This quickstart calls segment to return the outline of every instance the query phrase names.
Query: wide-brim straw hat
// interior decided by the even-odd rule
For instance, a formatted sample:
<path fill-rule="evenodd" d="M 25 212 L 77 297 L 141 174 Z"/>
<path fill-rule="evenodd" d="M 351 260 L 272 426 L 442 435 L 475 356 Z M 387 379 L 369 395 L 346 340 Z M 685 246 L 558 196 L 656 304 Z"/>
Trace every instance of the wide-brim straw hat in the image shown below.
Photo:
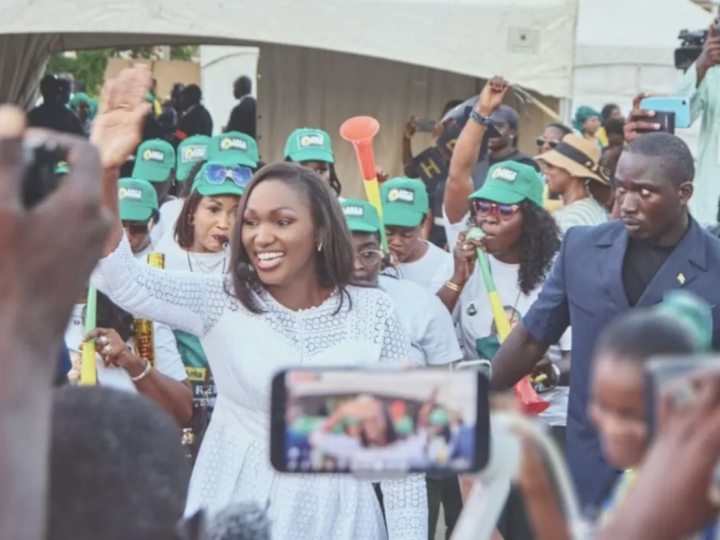
<path fill-rule="evenodd" d="M 568 171 L 571 176 L 575 177 L 592 179 L 606 185 L 610 184 L 610 174 L 608 170 L 600 165 L 601 148 L 597 142 L 575 134 L 569 134 L 564 136 L 559 144 L 551 150 L 536 157 L 537 160 Z"/>

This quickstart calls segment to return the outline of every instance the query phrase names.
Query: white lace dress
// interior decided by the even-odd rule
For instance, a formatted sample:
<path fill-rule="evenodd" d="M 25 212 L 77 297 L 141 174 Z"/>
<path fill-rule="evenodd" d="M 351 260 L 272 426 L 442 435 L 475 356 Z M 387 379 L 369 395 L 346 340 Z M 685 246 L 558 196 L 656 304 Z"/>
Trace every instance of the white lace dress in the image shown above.
<path fill-rule="evenodd" d="M 399 364 L 409 357 L 409 344 L 391 301 L 381 290 L 349 287 L 350 302 L 345 297 L 338 313 L 340 294 L 334 294 L 320 307 L 296 312 L 279 305 L 267 292 L 257 297 L 265 312 L 259 315 L 247 311 L 235 298 L 225 292 L 233 286 L 227 277 L 157 270 L 135 260 L 125 238 L 113 254 L 100 261 L 91 281 L 120 307 L 132 313 L 200 336 L 217 384 L 217 403 L 194 469 L 188 496 L 187 513 L 202 507 L 213 513 L 231 502 L 254 501 L 269 506 L 274 540 L 378 540 L 423 540 L 427 538 L 427 504 L 424 478 L 420 475 L 381 482 L 387 519 L 387 534 L 371 483 L 346 475 L 277 474 L 269 466 L 269 414 L 271 379 L 279 369 L 297 366 L 376 366 L 380 364 Z"/>

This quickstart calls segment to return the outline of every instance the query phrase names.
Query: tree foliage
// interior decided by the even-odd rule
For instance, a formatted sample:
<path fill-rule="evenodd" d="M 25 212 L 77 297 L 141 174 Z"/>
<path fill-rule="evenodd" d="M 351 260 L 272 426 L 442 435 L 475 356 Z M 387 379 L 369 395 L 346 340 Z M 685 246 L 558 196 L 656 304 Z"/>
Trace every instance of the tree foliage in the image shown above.
<path fill-rule="evenodd" d="M 77 52 L 75 57 L 68 57 L 61 53 L 57 53 L 51 56 L 46 69 L 46 74 L 71 73 L 76 80 L 86 81 L 87 93 L 92 96 L 97 96 L 102 85 L 108 60 L 113 57 L 120 56 L 128 58 L 157 60 L 161 59 L 158 47 L 136 47 L 131 49 L 119 48 L 113 48 L 97 49 Z M 197 55 L 197 46 L 172 46 L 171 51 L 171 60 L 192 61 Z"/>

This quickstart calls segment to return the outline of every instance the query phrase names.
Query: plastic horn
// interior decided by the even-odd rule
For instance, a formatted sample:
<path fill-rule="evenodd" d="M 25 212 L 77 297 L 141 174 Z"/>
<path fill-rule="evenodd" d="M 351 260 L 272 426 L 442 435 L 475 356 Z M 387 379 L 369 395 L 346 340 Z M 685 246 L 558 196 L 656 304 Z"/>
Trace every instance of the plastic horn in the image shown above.
<path fill-rule="evenodd" d="M 499 341 L 503 343 L 511 331 L 510 323 L 506 315 L 504 306 L 496 288 L 489 264 L 488 256 L 482 249 L 476 248 L 476 253 L 485 285 L 498 334 Z M 517 382 L 513 389 L 527 411 L 536 414 L 544 411 L 549 407 L 549 403 L 542 399 L 533 388 L 528 376 Z M 467 240 L 479 240 L 485 235 L 480 228 L 474 227 L 466 235 Z"/>
<path fill-rule="evenodd" d="M 95 339 L 83 344 L 81 362 L 80 386 L 95 386 L 97 382 L 96 351 Z M 88 290 L 86 307 L 85 322 L 85 335 L 96 329 L 97 297 L 97 292 L 94 286 L 90 285 Z"/>
<path fill-rule="evenodd" d="M 155 366 L 155 352 L 154 327 L 152 321 L 140 318 L 135 318 L 133 322 L 134 336 L 134 347 L 137 354 L 142 358 L 146 359 L 153 366 Z M 147 255 L 147 261 L 149 265 L 155 268 L 163 269 L 165 258 L 164 254 L 156 252 L 152 252 Z"/>
<path fill-rule="evenodd" d="M 375 207 L 382 221 L 382 209 L 373 148 L 373 140 L 380 128 L 379 122 L 374 118 L 366 116 L 358 116 L 345 121 L 340 128 L 341 137 L 347 141 L 352 143 L 358 160 L 368 201 Z M 381 229 L 381 241 L 384 252 L 388 251 L 386 234 L 384 225 Z"/>

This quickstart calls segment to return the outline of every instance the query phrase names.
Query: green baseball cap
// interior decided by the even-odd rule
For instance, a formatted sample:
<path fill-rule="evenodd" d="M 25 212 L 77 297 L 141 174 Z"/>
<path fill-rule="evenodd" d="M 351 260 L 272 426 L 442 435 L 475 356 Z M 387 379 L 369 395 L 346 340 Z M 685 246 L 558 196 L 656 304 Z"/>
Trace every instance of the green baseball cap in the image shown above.
<path fill-rule="evenodd" d="M 232 174 L 232 167 L 227 164 L 212 161 L 204 164 L 195 177 L 191 191 L 197 191 L 204 196 L 216 196 L 229 195 L 242 196 L 249 179 L 235 179 Z M 217 170 L 220 170 L 220 177 L 217 176 Z"/>
<path fill-rule="evenodd" d="M 294 162 L 318 161 L 330 163 L 334 163 L 334 158 L 331 143 L 331 138 L 329 134 L 323 130 L 304 128 L 293 131 L 286 143 L 284 156 Z"/>
<path fill-rule="evenodd" d="M 501 204 L 519 204 L 525 200 L 529 200 L 543 208 L 543 181 L 539 174 L 532 166 L 513 161 L 503 161 L 492 166 L 489 170 L 484 184 L 480 189 L 471 194 L 470 199 L 482 199 Z"/>
<path fill-rule="evenodd" d="M 442 408 L 437 408 L 433 410 L 429 416 L 429 420 L 430 424 L 435 425 L 447 425 L 450 421 L 448 412 Z"/>
<path fill-rule="evenodd" d="M 210 137 L 202 135 L 197 135 L 188 138 L 179 144 L 177 150 L 176 179 L 181 182 L 187 180 L 191 170 L 197 163 L 206 159 L 207 149 L 211 141 Z"/>
<path fill-rule="evenodd" d="M 256 140 L 251 137 L 243 133 L 237 132 L 228 132 L 212 137 L 206 157 L 210 161 L 230 165 L 236 165 L 257 168 L 257 163 L 259 160 L 259 153 Z"/>
<path fill-rule="evenodd" d="M 153 139 L 143 142 L 140 146 L 137 152 L 132 177 L 159 183 L 167 181 L 176 165 L 176 161 L 175 150 L 171 144 L 161 139 Z"/>
<path fill-rule="evenodd" d="M 370 233 L 379 233 L 381 228 L 381 221 L 378 213 L 374 206 L 368 202 L 357 199 L 345 199 L 341 204 L 348 228 L 351 232 Z"/>
<path fill-rule="evenodd" d="M 130 221 L 145 222 L 149 220 L 153 213 L 159 209 L 157 193 L 151 183 L 143 179 L 131 178 L 124 178 L 119 180 L 118 185 L 119 213 L 121 221 Z"/>
<path fill-rule="evenodd" d="M 383 207 L 383 219 L 386 226 L 397 227 L 418 227 L 429 210 L 429 200 L 426 187 L 421 180 L 405 178 L 393 178 L 383 183 L 381 187 L 381 199 Z"/>
<path fill-rule="evenodd" d="M 396 432 L 402 435 L 410 435 L 414 430 L 414 422 L 409 416 L 405 416 L 394 423 L 394 427 Z"/>

